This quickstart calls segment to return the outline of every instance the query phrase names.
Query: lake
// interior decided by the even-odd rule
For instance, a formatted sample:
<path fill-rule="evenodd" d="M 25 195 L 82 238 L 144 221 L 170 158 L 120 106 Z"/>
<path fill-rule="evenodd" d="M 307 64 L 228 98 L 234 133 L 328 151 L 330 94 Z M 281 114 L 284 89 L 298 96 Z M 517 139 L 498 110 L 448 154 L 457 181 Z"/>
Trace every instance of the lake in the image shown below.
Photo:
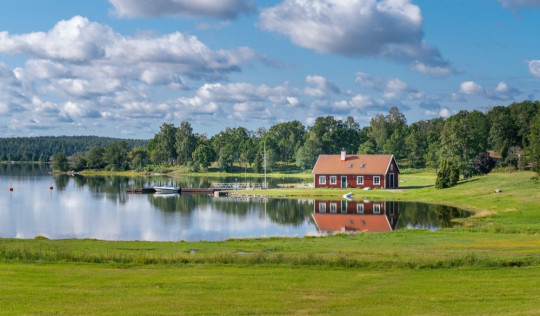
<path fill-rule="evenodd" d="M 90 177 L 59 175 L 52 176 L 47 165 L 21 165 L 1 164 L 0 169 L 0 238 L 32 238 L 42 235 L 50 239 L 87 238 L 106 240 L 184 241 L 218 241 L 234 238 L 319 235 L 337 232 L 375 232 L 390 231 L 408 228 L 433 230 L 451 226 L 453 218 L 470 216 L 467 212 L 452 207 L 414 202 L 368 201 L 324 201 L 308 199 L 279 199 L 211 196 L 182 194 L 170 195 L 142 194 L 127 194 L 126 189 L 134 187 L 147 187 L 155 185 L 169 185 L 185 187 L 209 187 L 212 182 L 262 182 L 262 179 L 251 179 L 243 176 L 222 178 L 214 177 L 142 177 L 94 176 Z M 270 188 L 281 184 L 297 184 L 307 180 L 297 178 L 268 178 Z"/>

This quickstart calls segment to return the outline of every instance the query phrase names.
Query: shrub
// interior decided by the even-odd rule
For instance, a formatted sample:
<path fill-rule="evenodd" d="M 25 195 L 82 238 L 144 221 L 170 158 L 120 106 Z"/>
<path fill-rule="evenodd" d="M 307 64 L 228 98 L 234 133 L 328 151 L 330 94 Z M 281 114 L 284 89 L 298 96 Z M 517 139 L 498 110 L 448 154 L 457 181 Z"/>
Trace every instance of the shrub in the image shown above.
<path fill-rule="evenodd" d="M 447 159 L 441 160 L 441 164 L 437 173 L 437 177 L 435 185 L 436 189 L 441 189 L 451 187 L 456 185 L 459 179 L 459 169 L 458 165 Z"/>
<path fill-rule="evenodd" d="M 484 174 L 488 174 L 495 166 L 495 160 L 487 153 L 483 153 L 479 155 L 478 156 L 475 162 L 473 162 L 472 166 L 473 170 L 474 168 L 475 174 L 481 175 Z"/>

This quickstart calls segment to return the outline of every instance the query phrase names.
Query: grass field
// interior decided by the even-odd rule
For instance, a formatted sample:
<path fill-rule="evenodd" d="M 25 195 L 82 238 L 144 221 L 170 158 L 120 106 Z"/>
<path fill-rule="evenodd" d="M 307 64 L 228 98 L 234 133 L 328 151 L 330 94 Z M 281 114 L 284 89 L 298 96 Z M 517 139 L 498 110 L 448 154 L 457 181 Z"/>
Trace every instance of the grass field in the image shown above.
<path fill-rule="evenodd" d="M 523 172 L 514 174 L 496 173 L 463 181 L 455 188 L 440 190 L 433 189 L 434 176 L 429 173 L 404 173 L 400 178 L 400 190 L 353 191 L 356 199 L 410 200 L 436 202 L 458 206 L 475 212 L 475 216 L 464 221 L 461 226 L 437 231 L 409 231 L 321 237 L 230 240 L 221 242 L 107 242 L 94 240 L 0 239 L 0 315 L 25 314 L 297 314 L 465 315 L 478 314 L 540 315 L 540 184 L 531 181 L 532 173 Z M 319 196 L 323 198 L 339 197 L 350 190 L 278 189 L 246 192 L 291 197 Z M 496 188 L 502 189 L 502 193 L 494 194 Z"/>

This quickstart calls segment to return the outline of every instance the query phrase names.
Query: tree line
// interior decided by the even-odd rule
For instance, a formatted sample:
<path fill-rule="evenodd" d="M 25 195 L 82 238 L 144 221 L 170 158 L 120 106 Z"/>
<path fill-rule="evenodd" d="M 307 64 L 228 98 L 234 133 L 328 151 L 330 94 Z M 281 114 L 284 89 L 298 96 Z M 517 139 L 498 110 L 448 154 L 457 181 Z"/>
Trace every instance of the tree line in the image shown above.
<path fill-rule="evenodd" d="M 190 123 L 184 120 L 177 128 L 172 124 L 164 123 L 145 148 L 130 148 L 121 142 L 110 144 L 106 147 L 96 146 L 86 153 L 75 157 L 72 167 L 147 170 L 160 165 L 183 165 L 194 171 L 208 170 L 211 166 L 224 171 L 231 171 L 235 168 L 257 172 L 262 172 L 265 159 L 267 168 L 271 170 L 278 165 L 291 165 L 303 170 L 310 170 L 320 154 L 338 154 L 343 148 L 347 153 L 370 154 L 393 154 L 402 166 L 417 168 L 439 168 L 442 164 L 455 166 L 461 175 L 466 177 L 485 172 L 492 163 L 489 159 L 496 159 L 499 165 L 520 168 L 531 167 L 537 171 L 540 164 L 540 101 L 525 101 L 505 106 L 496 106 L 485 112 L 463 110 L 447 118 L 436 118 L 407 124 L 405 116 L 394 106 L 385 114 L 379 114 L 372 118 L 368 126 L 362 127 L 350 116 L 343 120 L 332 116 L 318 117 L 312 125 L 307 127 L 297 120 L 275 124 L 268 129 L 261 128 L 251 131 L 243 127 L 229 127 L 213 136 L 194 133 Z"/>
<path fill-rule="evenodd" d="M 106 147 L 107 145 L 121 141 L 125 141 L 129 148 L 146 148 L 149 141 L 145 140 L 129 139 L 123 140 L 116 138 L 89 136 L 44 136 L 42 137 L 26 137 L 0 138 L 0 161 L 33 161 L 48 162 L 52 156 L 58 153 L 63 153 L 67 156 L 72 156 L 81 153 L 86 153 L 92 148 L 96 146 Z"/>

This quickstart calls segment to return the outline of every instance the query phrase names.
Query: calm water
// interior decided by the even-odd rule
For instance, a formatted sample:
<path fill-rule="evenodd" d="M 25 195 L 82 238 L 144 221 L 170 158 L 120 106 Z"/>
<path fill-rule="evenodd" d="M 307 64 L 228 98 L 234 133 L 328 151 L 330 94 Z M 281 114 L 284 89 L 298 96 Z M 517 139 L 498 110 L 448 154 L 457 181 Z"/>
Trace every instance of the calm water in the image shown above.
<path fill-rule="evenodd" d="M 149 194 L 140 195 L 124 193 L 127 188 L 160 185 L 207 187 L 213 182 L 245 182 L 241 177 L 217 178 L 194 177 L 171 180 L 165 177 L 151 178 L 52 176 L 46 166 L 34 165 L 0 165 L 0 238 L 33 238 L 39 235 L 52 239 L 75 238 L 92 238 L 106 240 L 191 241 L 204 240 L 214 241 L 228 238 L 319 235 L 336 231 L 387 231 L 405 228 L 418 228 L 433 229 L 450 226 L 452 218 L 469 216 L 466 212 L 454 208 L 418 203 L 364 201 L 360 202 L 245 198 L 216 198 L 206 195 L 173 195 L 161 196 Z M 275 186 L 279 183 L 301 183 L 302 179 L 279 179 L 270 181 L 270 186 Z M 13 192 L 9 192 L 8 187 L 14 187 Z"/>

